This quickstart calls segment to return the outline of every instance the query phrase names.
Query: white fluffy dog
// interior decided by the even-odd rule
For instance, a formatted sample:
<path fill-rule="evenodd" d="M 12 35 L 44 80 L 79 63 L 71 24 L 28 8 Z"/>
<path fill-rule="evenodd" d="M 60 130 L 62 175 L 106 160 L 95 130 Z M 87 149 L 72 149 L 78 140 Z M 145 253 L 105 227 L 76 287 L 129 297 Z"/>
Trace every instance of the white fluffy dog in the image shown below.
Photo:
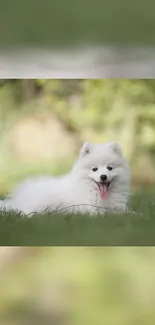
<path fill-rule="evenodd" d="M 5 200 L 0 202 L 0 207 L 9 210 L 14 210 L 19 211 L 25 214 L 32 214 L 37 212 L 52 211 L 66 211 L 74 213 L 80 212 L 83 213 L 88 212 L 92 215 L 98 213 L 103 213 L 106 211 L 125 211 L 129 195 L 130 177 L 130 169 L 123 155 L 119 144 L 115 142 L 111 142 L 106 144 L 98 144 L 84 143 L 84 144 L 80 152 L 79 158 L 69 174 L 58 177 L 44 176 L 29 178 L 24 181 L 15 188 L 10 197 L 8 196 Z"/>

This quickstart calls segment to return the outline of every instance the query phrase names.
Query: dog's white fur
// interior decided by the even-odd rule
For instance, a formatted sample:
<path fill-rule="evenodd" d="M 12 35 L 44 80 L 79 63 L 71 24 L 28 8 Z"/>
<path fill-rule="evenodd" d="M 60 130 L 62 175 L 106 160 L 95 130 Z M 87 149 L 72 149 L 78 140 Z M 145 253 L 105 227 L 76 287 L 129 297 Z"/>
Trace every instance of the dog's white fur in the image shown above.
<path fill-rule="evenodd" d="M 111 211 L 125 211 L 129 195 L 130 177 L 130 169 L 123 155 L 120 147 L 118 143 L 112 142 L 105 144 L 91 144 L 87 142 L 83 146 L 80 152 L 79 158 L 73 167 L 70 173 L 66 175 L 58 177 L 43 176 L 29 178 L 24 181 L 15 188 L 10 197 L 8 196 L 5 200 L 0 202 L 0 207 L 9 210 L 18 210 L 25 214 L 29 214 L 46 210 L 51 211 L 69 211 L 74 213 L 79 212 L 88 212 L 93 215 L 99 212 L 103 213 L 108 210 Z M 103 200 L 100 196 L 98 187 L 96 183 L 100 181 L 100 176 L 105 174 L 109 183 L 111 181 L 109 189 L 109 197 Z M 108 164 L 113 167 L 111 171 L 107 169 Z M 95 165 L 98 169 L 95 173 L 92 169 Z"/>

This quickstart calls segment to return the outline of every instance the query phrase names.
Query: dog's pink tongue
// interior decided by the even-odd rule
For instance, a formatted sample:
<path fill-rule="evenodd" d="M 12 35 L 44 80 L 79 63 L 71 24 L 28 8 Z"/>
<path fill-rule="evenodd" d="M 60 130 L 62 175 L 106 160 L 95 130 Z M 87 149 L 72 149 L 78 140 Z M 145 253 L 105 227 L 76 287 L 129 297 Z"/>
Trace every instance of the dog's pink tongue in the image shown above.
<path fill-rule="evenodd" d="M 100 184 L 100 195 L 102 199 L 106 199 L 108 196 L 108 188 L 106 184 Z"/>

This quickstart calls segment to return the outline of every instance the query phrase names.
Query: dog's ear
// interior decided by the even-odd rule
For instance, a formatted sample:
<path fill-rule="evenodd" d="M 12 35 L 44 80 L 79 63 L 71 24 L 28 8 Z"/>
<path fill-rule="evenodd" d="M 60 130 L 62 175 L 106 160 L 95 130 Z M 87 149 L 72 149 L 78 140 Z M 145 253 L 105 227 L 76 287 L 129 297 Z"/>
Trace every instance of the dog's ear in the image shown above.
<path fill-rule="evenodd" d="M 120 156 L 122 156 L 122 151 L 120 145 L 115 141 L 113 141 L 108 144 L 108 145 L 114 152 Z"/>
<path fill-rule="evenodd" d="M 91 148 L 92 146 L 89 142 L 85 142 L 82 147 L 80 151 L 80 157 L 83 157 L 87 155 L 91 152 Z"/>

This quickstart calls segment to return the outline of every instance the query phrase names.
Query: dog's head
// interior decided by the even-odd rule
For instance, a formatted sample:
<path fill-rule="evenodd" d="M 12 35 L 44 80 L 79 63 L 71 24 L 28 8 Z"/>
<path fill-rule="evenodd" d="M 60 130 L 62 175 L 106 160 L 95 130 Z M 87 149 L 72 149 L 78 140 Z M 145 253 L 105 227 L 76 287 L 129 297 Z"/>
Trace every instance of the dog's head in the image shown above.
<path fill-rule="evenodd" d="M 124 185 L 129 185 L 130 177 L 130 173 L 128 164 L 123 156 L 121 148 L 118 143 L 113 141 L 106 144 L 92 144 L 87 142 L 81 147 L 79 159 L 76 165 L 76 170 L 80 177 L 91 180 L 96 188 L 97 188 L 101 199 L 105 199 L 109 197 L 110 191 L 113 191 L 116 187 Z"/>

